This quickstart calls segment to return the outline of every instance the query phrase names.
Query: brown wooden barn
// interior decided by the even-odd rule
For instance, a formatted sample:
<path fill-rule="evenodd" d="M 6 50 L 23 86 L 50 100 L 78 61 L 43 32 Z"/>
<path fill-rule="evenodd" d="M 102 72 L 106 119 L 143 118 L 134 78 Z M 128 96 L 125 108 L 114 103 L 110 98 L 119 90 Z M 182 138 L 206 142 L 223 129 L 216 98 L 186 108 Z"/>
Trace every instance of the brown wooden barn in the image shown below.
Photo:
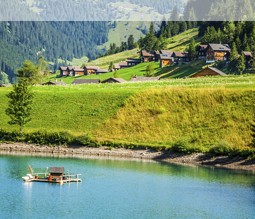
<path fill-rule="evenodd" d="M 145 50 L 141 50 L 140 55 L 142 63 L 143 62 L 150 62 L 154 60 L 154 54 L 152 54 L 149 52 Z"/>
<path fill-rule="evenodd" d="M 190 61 L 189 54 L 188 52 L 173 52 L 172 58 L 173 57 L 175 62 L 179 64 L 184 63 L 186 63 Z"/>
<path fill-rule="evenodd" d="M 193 78 L 208 76 L 226 76 L 226 74 L 218 69 L 213 67 L 205 67 L 207 68 L 203 69 L 200 71 L 191 76 Z"/>
<path fill-rule="evenodd" d="M 216 61 L 226 61 L 230 58 L 229 57 L 231 50 L 228 44 L 209 44 L 206 50 L 206 62 L 208 63 L 212 63 Z"/>
<path fill-rule="evenodd" d="M 68 67 L 61 66 L 59 69 L 60 71 L 60 75 L 61 77 L 66 76 L 70 75 L 69 74 L 69 70 Z"/>
<path fill-rule="evenodd" d="M 199 45 L 196 50 L 197 52 L 197 56 L 199 60 L 205 60 L 206 58 L 206 50 L 208 46 L 209 45 Z"/>
<path fill-rule="evenodd" d="M 98 79 L 76 79 L 71 83 L 76 85 L 79 84 L 96 84 L 100 83 L 100 80 Z"/>
<path fill-rule="evenodd" d="M 100 68 L 97 66 L 85 66 L 84 69 L 84 74 L 87 75 L 96 74 L 97 72 Z"/>
<path fill-rule="evenodd" d="M 105 80 L 100 83 L 125 83 L 126 81 L 124 79 L 120 78 L 109 78 Z"/>

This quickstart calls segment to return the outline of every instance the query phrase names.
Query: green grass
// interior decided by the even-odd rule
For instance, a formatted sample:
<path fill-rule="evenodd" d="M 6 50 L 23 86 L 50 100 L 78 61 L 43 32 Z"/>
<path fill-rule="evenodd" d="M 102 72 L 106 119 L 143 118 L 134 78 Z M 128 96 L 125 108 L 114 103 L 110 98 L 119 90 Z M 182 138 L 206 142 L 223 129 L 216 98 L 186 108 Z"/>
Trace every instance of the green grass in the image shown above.
<path fill-rule="evenodd" d="M 198 30 L 199 29 L 195 28 L 184 32 L 171 38 L 167 39 L 167 48 L 176 51 L 186 51 L 186 49 L 192 38 L 194 38 L 197 43 L 201 40 L 198 36 Z"/>

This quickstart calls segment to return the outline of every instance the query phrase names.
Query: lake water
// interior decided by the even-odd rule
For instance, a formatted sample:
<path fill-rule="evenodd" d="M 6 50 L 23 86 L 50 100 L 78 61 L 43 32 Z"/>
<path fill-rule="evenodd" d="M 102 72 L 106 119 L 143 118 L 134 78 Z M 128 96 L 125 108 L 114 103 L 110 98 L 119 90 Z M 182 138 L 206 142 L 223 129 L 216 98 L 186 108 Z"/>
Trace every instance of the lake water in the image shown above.
<path fill-rule="evenodd" d="M 12 156 L 0 155 L 0 218 L 108 218 L 140 218 L 186 218 L 190 219 L 207 218 L 213 219 L 218 218 L 230 218 L 234 219 L 243 218 L 255 218 L 255 175 L 247 172 L 225 170 L 221 169 L 196 167 L 189 167 L 152 162 L 85 159 L 32 157 L 28 156 Z M 64 166 L 66 170 L 75 173 L 81 173 L 83 182 L 60 185 L 44 183 L 24 183 L 21 178 L 27 173 L 27 168 L 29 164 L 36 167 Z"/>

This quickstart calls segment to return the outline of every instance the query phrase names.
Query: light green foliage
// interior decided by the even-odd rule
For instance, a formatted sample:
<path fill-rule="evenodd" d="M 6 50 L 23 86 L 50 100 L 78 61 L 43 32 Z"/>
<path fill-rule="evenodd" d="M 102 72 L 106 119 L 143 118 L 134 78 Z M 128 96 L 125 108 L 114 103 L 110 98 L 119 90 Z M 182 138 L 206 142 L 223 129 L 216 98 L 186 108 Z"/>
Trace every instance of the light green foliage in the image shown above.
<path fill-rule="evenodd" d="M 19 70 L 17 75 L 18 79 L 18 83 L 13 85 L 13 91 L 6 95 L 9 99 L 9 104 L 7 110 L 6 108 L 6 113 L 10 118 L 9 124 L 12 125 L 18 125 L 20 130 L 20 134 L 22 134 L 23 129 L 24 125 L 30 121 L 31 121 L 31 111 L 32 107 L 31 107 L 33 99 L 33 94 L 30 87 L 33 82 L 34 84 L 35 77 L 35 73 L 39 72 L 38 71 L 38 69 L 32 62 L 26 61 L 25 60 L 23 67 Z"/>
<path fill-rule="evenodd" d="M 146 72 L 145 75 L 146 77 L 150 77 L 154 76 L 154 71 L 153 64 L 149 64 L 146 68 Z"/>
<path fill-rule="evenodd" d="M 196 58 L 196 54 L 197 54 L 196 50 L 196 46 L 194 38 L 192 38 L 190 43 L 187 49 L 187 50 L 189 54 L 190 60 L 195 60 Z"/>
<path fill-rule="evenodd" d="M 0 84 L 9 84 L 10 83 L 8 77 L 8 75 L 4 72 L 0 72 Z"/>
<path fill-rule="evenodd" d="M 245 57 L 243 53 L 242 54 L 239 58 L 237 62 L 237 68 L 236 66 L 238 74 L 243 74 L 243 72 L 244 72 L 246 67 L 245 64 Z"/>

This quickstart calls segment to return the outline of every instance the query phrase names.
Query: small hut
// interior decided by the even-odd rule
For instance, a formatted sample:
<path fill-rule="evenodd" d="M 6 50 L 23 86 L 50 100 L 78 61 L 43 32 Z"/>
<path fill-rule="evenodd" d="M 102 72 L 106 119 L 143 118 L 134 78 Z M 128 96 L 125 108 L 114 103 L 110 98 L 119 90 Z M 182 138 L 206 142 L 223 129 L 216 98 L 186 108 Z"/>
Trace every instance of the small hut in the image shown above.
<path fill-rule="evenodd" d="M 64 175 L 64 167 L 50 167 L 49 170 L 49 180 L 56 180 L 60 178 Z"/>
<path fill-rule="evenodd" d="M 207 68 L 203 69 L 200 71 L 191 76 L 193 78 L 199 77 L 210 76 L 226 76 L 226 74 L 218 69 L 213 67 L 205 67 Z"/>

